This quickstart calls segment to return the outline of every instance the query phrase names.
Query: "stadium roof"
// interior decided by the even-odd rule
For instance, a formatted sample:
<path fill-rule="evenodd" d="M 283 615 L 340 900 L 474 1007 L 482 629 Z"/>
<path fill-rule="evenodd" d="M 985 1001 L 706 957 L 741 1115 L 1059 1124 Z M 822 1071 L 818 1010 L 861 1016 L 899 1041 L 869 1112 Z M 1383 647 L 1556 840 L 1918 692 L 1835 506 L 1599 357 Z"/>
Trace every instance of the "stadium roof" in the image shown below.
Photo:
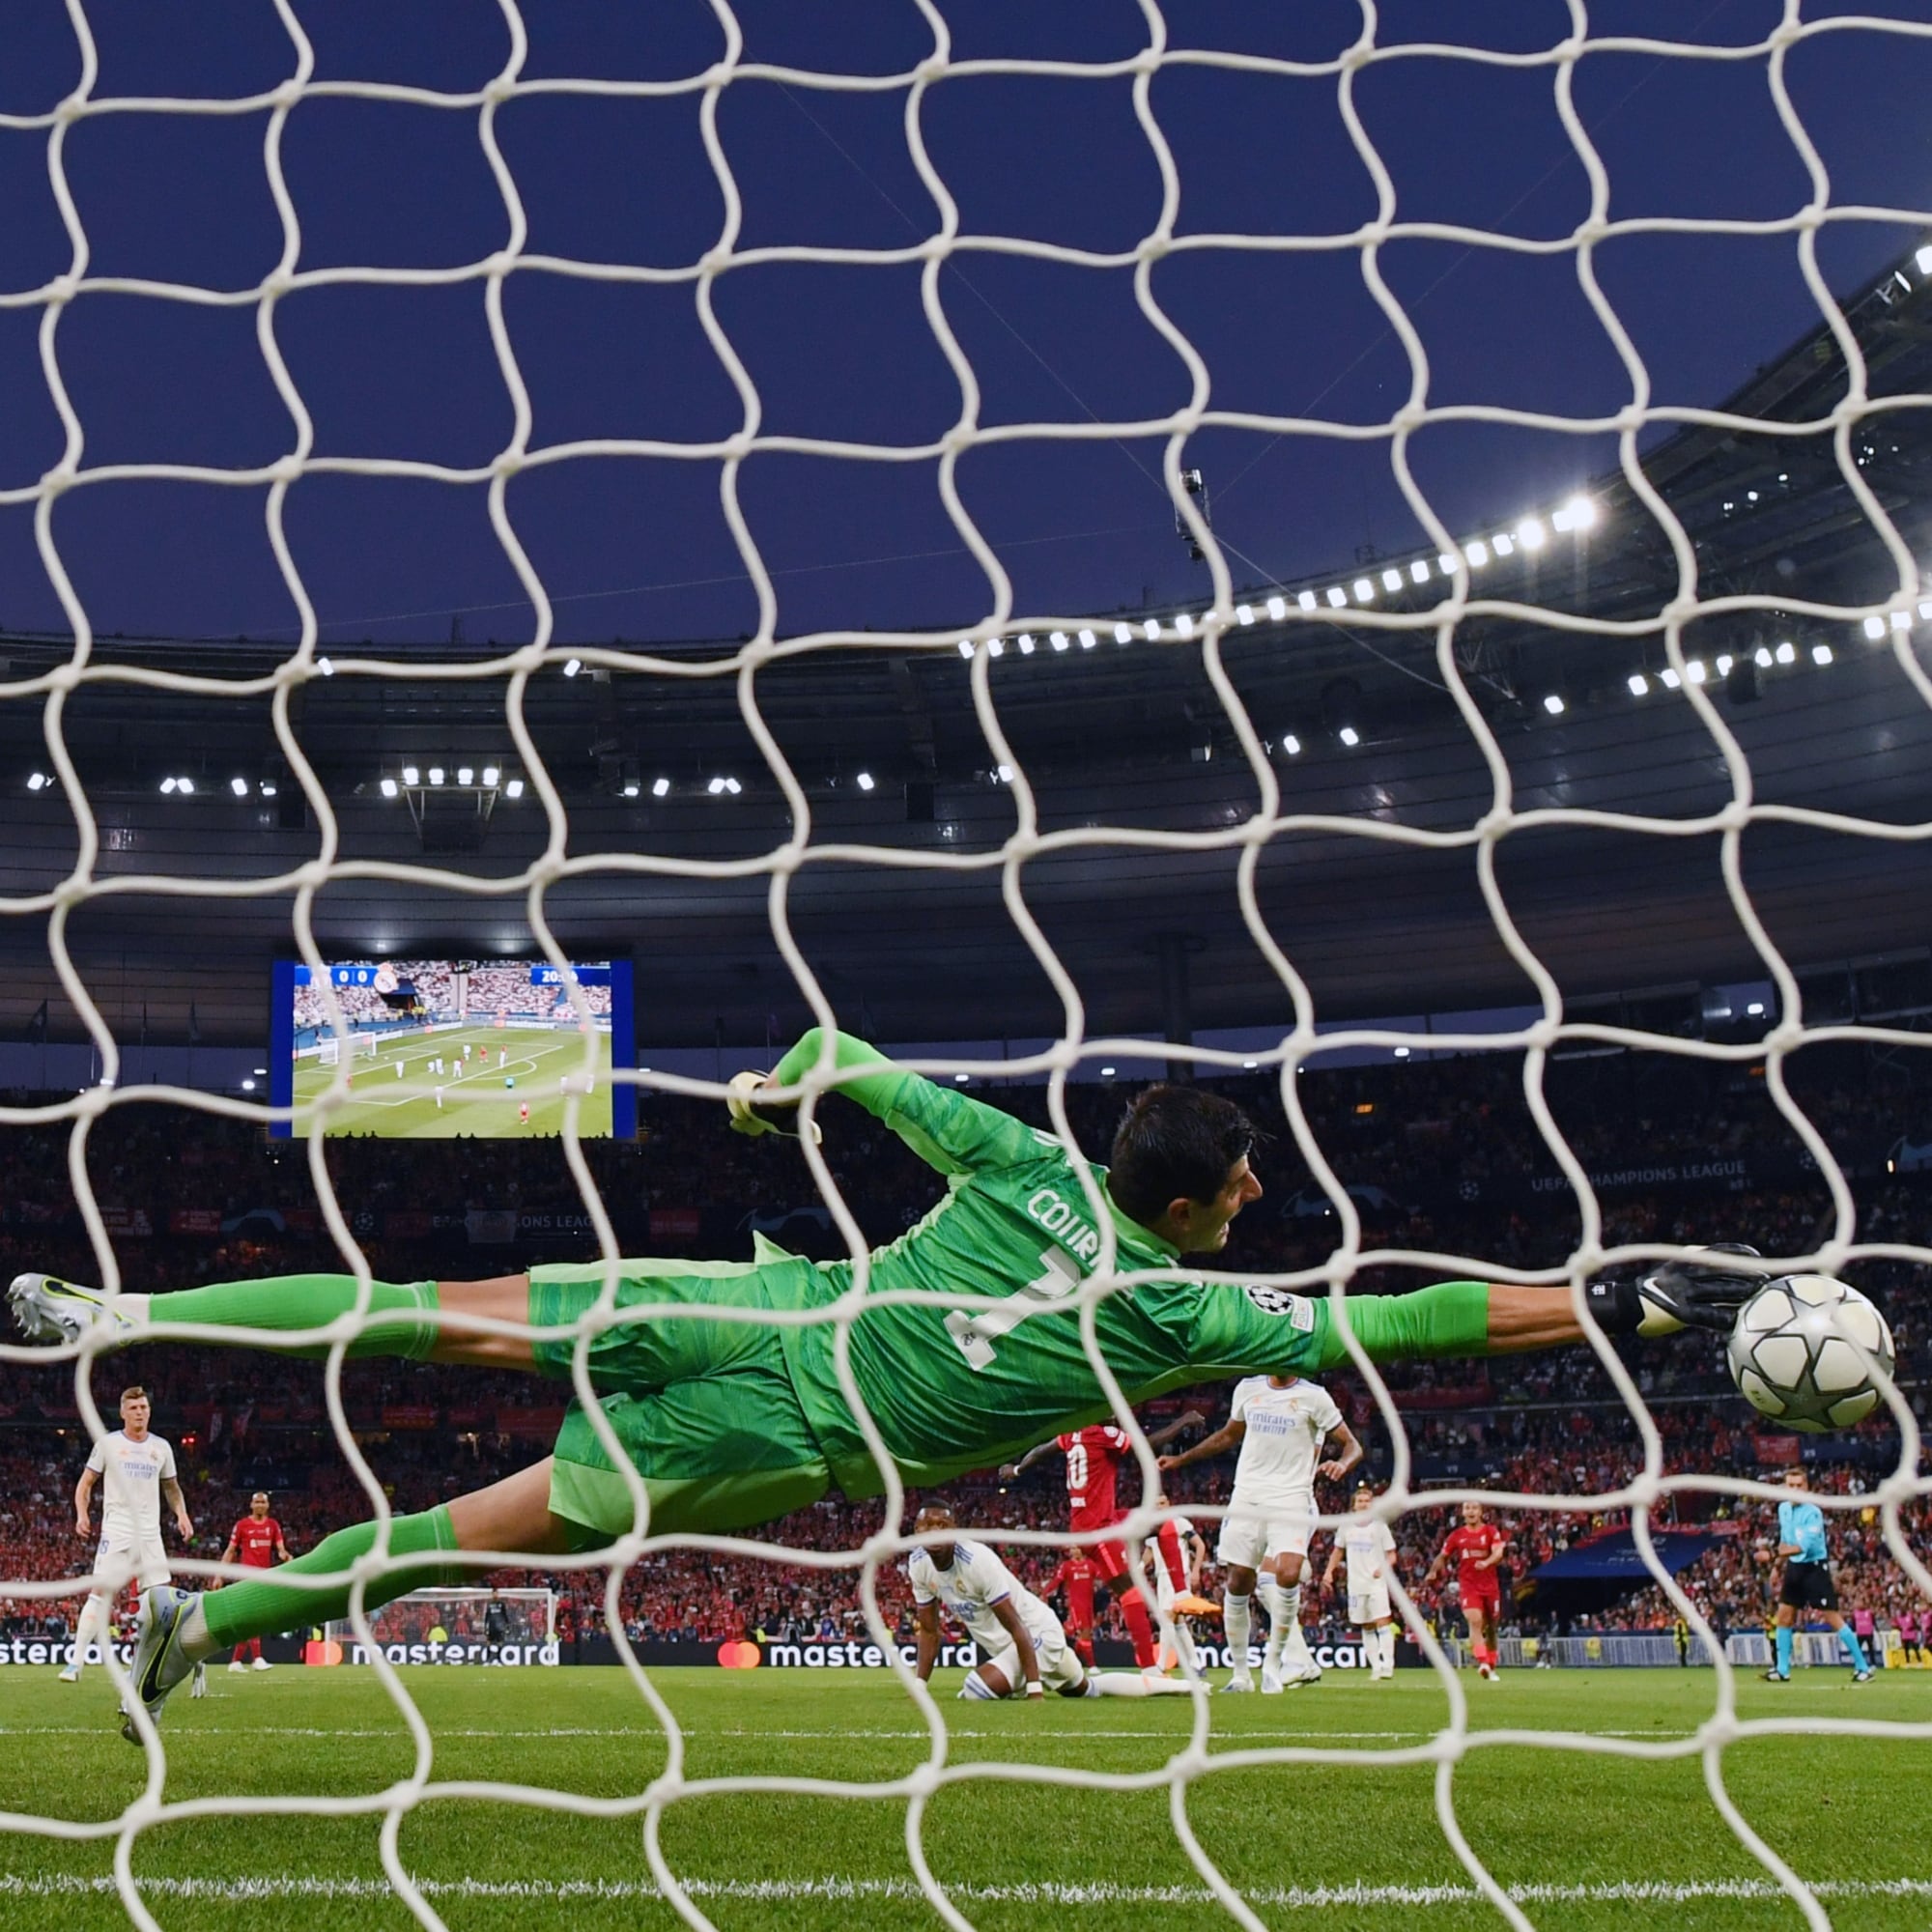
<path fill-rule="evenodd" d="M 1260 790 L 1202 650 L 1200 608 L 1005 627 L 998 658 L 970 663 L 954 639 L 854 638 L 768 661 L 753 680 L 758 716 L 805 787 L 814 845 L 848 849 L 799 864 L 785 896 L 797 940 L 839 1009 L 890 1038 L 1058 1032 L 1061 1001 L 1003 901 L 1002 847 L 1019 823 L 1014 765 L 1031 781 L 1044 841 L 1012 885 L 1080 985 L 1091 1031 L 1160 1030 L 1159 935 L 1185 942 L 1195 1026 L 1290 1024 L 1291 1000 L 1243 920 L 1236 879 Z M 1439 675 L 1441 559 L 1432 551 L 1238 592 L 1220 656 L 1279 783 L 1282 815 L 1256 867 L 1257 909 L 1329 1017 L 1520 1003 L 1533 995 L 1485 904 L 1470 830 L 1492 810 L 1495 779 Z M 1686 626 L 1682 650 L 1747 754 L 1758 804 L 1925 822 L 1932 714 L 1894 650 L 1919 654 L 1892 558 L 1838 465 L 1833 415 L 1847 389 L 1844 356 L 1823 325 L 1719 407 L 1643 450 L 1643 471 L 1695 545 L 1699 597 L 1722 606 Z M 744 717 L 731 644 L 554 654 L 522 696 L 530 737 L 568 810 L 571 865 L 545 899 L 560 937 L 581 953 L 630 951 L 660 1038 L 786 1030 L 804 1009 L 769 930 L 767 856 L 792 834 L 787 805 Z M 266 1029 L 265 957 L 290 948 L 293 882 L 318 837 L 272 728 L 281 645 L 106 639 L 94 662 L 188 673 L 197 690 L 91 682 L 68 695 L 62 727 L 102 831 L 97 872 L 122 888 L 74 908 L 68 934 L 86 974 L 179 1031 L 195 997 L 205 1036 L 255 1039 Z M 1722 810 L 1733 789 L 1719 747 L 1675 678 L 1659 622 L 1678 574 L 1665 534 L 1620 473 L 1571 504 L 1535 506 L 1460 540 L 1476 607 L 1456 629 L 1457 663 L 1506 760 L 1515 809 L 1583 807 L 1683 820 Z M 451 677 L 491 653 L 442 644 L 379 663 L 352 647 L 285 692 L 293 728 L 339 817 L 346 862 L 315 902 L 322 943 L 351 952 L 527 951 L 523 877 L 549 837 L 543 804 L 505 722 L 506 676 Z M 1721 880 L 1718 831 L 1683 838 L 1540 823 L 1513 829 L 1499 846 L 1497 880 L 1514 918 L 1569 996 L 1763 973 Z M 1775 941 L 1799 964 L 1924 948 L 1924 846 L 1786 822 L 1754 825 L 1743 838 L 1744 877 Z M 1932 281 L 1912 258 L 1846 304 L 1877 405 L 1843 428 L 1850 460 L 1910 546 L 1925 545 L 1926 408 L 1904 400 L 1932 393 Z M 44 899 L 74 866 L 77 835 L 44 743 L 39 687 L 0 706 L 0 791 L 9 799 L 0 1033 L 17 1033 L 49 992 Z M 180 897 L 139 890 L 142 874 L 284 881 L 270 896 Z M 15 691 L 68 661 L 69 639 L 4 640 Z M 442 894 L 362 867 L 400 861 L 462 875 Z M 1096 838 L 1097 828 L 1186 836 L 1192 850 Z M 1007 745 L 990 742 L 972 702 L 982 673 Z M 855 845 L 890 853 L 892 870 L 856 863 Z"/>

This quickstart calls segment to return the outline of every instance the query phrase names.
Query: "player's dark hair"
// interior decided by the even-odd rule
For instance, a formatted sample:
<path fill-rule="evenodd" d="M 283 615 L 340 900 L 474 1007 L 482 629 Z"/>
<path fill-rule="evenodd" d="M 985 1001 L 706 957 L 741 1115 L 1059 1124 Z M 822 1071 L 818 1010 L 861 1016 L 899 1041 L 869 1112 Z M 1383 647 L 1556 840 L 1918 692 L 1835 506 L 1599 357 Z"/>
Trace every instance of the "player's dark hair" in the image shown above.
<path fill-rule="evenodd" d="M 148 1399 L 148 1393 L 143 1385 L 131 1385 L 123 1389 L 119 1398 L 119 1403 L 124 1404 L 132 1399 Z"/>
<path fill-rule="evenodd" d="M 1178 1197 L 1206 1205 L 1222 1191 L 1235 1165 L 1252 1152 L 1259 1132 L 1241 1109 L 1224 1096 L 1188 1086 L 1157 1083 L 1134 1097 L 1120 1124 L 1113 1144 L 1107 1190 L 1121 1209 L 1144 1227 L 1159 1221 Z"/>

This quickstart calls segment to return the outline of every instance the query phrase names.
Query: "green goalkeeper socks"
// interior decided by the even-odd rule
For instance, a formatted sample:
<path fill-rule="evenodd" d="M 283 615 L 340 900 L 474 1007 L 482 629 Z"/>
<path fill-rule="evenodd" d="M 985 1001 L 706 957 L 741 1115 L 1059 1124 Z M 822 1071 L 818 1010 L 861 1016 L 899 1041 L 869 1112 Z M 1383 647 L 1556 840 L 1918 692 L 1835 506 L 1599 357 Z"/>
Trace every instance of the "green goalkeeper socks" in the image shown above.
<path fill-rule="evenodd" d="M 375 1546 L 377 1523 L 370 1521 L 333 1533 L 305 1555 L 266 1575 L 263 1579 L 233 1583 L 202 1595 L 200 1605 L 206 1632 L 205 1649 L 185 1633 L 184 1645 L 190 1656 L 205 1656 L 254 1636 L 326 1622 L 347 1615 L 352 1587 L 347 1577 L 328 1588 L 302 1588 L 278 1579 L 346 1571 Z M 393 1518 L 390 1524 L 389 1548 L 391 1558 L 455 1551 L 458 1546 L 448 1508 L 440 1506 L 422 1514 Z M 432 1561 L 404 1564 L 368 1580 L 363 1602 L 370 1611 L 413 1589 L 462 1581 L 470 1574 L 459 1565 Z"/>
<path fill-rule="evenodd" d="M 285 1275 L 147 1296 L 149 1321 L 192 1323 L 208 1329 L 240 1328 L 293 1331 L 322 1327 L 357 1305 L 355 1277 L 343 1274 Z M 439 1334 L 437 1323 L 418 1318 L 435 1313 L 439 1305 L 436 1283 L 427 1281 L 410 1284 L 373 1283 L 362 1331 L 347 1350 L 349 1357 L 398 1356 L 412 1359 L 427 1359 Z M 320 1359 L 327 1353 L 325 1346 L 304 1346 L 286 1352 Z M 212 1333 L 201 1340 L 217 1345 L 223 1337 Z"/>

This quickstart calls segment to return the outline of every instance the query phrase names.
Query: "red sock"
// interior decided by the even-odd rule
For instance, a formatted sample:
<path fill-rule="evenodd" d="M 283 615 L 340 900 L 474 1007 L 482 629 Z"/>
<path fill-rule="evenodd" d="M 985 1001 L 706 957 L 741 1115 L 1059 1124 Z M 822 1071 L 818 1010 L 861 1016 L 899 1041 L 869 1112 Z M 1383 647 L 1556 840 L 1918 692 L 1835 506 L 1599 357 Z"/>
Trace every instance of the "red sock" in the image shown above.
<path fill-rule="evenodd" d="M 1143 1668 L 1151 1667 L 1156 1662 L 1156 1650 L 1151 1627 L 1142 1594 L 1137 1588 L 1129 1590 L 1118 1599 L 1132 1640 L 1137 1665 Z"/>
<path fill-rule="evenodd" d="M 1083 1663 L 1090 1668 L 1094 1667 L 1095 1661 L 1092 1637 L 1083 1634 L 1074 1637 L 1073 1644 L 1077 1655 Z"/>

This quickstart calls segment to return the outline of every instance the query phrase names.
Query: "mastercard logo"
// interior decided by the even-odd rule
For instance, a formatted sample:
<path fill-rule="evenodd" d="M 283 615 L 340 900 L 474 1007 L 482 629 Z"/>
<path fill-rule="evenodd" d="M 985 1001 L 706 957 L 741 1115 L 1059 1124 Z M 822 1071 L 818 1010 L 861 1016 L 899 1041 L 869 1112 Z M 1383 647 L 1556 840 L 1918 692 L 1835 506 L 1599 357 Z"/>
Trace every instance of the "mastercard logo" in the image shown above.
<path fill-rule="evenodd" d="M 311 1640 L 305 1643 L 303 1650 L 303 1662 L 307 1665 L 340 1665 L 345 1659 L 342 1644 L 332 1640 Z"/>
<path fill-rule="evenodd" d="M 720 1645 L 716 1660 L 720 1666 L 734 1669 L 756 1668 L 762 1662 L 762 1654 L 758 1644 L 746 1640 L 730 1640 Z"/>

